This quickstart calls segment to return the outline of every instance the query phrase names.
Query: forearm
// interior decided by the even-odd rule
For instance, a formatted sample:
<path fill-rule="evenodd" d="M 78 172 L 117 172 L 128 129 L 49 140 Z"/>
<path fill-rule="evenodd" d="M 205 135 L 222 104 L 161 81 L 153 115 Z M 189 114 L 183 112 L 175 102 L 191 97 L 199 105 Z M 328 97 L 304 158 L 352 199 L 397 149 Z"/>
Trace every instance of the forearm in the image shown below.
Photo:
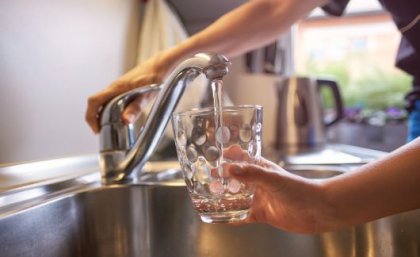
<path fill-rule="evenodd" d="M 391 153 L 385 158 L 363 166 L 358 170 L 332 179 L 323 185 L 325 190 L 325 194 L 327 201 L 334 211 L 335 217 L 328 226 L 335 227 L 342 227 L 361 223 L 405 211 L 420 208 L 420 138 L 410 143 Z"/>
<path fill-rule="evenodd" d="M 202 50 L 206 49 L 224 54 L 230 57 L 238 55 L 250 50 L 269 43 L 278 37 L 300 18 L 325 1 L 321 0 L 303 0 L 299 1 L 293 0 L 256 0 L 248 2 L 236 9 L 223 16 L 209 27 L 201 32 L 191 37 L 191 41 Z"/>
<path fill-rule="evenodd" d="M 211 51 L 226 55 L 228 57 L 234 57 L 256 48 L 270 43 L 290 28 L 293 23 L 316 7 L 325 3 L 327 0 L 251 0 L 226 14 L 202 31 L 192 36 L 188 39 L 170 50 L 165 52 L 165 60 L 171 60 L 175 63 L 195 53 L 203 51 Z"/>

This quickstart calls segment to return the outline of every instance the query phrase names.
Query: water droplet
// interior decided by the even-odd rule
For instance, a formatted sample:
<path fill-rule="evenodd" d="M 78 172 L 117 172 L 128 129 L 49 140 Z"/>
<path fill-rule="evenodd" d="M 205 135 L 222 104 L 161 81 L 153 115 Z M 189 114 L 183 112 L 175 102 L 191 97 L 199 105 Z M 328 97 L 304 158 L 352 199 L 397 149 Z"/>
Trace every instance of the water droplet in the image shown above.
<path fill-rule="evenodd" d="M 204 144 L 207 140 L 207 137 L 205 131 L 201 128 L 197 127 L 193 129 L 191 137 L 192 142 L 198 146 L 200 146 Z"/>
<path fill-rule="evenodd" d="M 212 162 L 218 159 L 220 155 L 220 152 L 218 148 L 214 146 L 211 146 L 206 149 L 204 154 L 206 159 L 211 162 Z"/>
<path fill-rule="evenodd" d="M 249 142 L 251 140 L 252 136 L 252 129 L 250 125 L 249 124 L 245 124 L 247 125 L 242 126 L 239 132 L 239 136 L 241 141 L 245 142 Z"/>
<path fill-rule="evenodd" d="M 212 194 L 219 195 L 223 194 L 224 190 L 223 184 L 219 181 L 217 180 L 212 181 L 209 185 L 209 189 Z"/>
<path fill-rule="evenodd" d="M 196 149 L 194 145 L 189 145 L 186 150 L 186 155 L 188 160 L 192 163 L 193 163 L 197 160 L 198 156 L 197 150 Z"/>
<path fill-rule="evenodd" d="M 219 127 L 216 132 L 216 140 L 220 143 L 225 144 L 229 142 L 231 135 L 229 128 L 225 126 L 221 126 L 223 127 Z"/>
<path fill-rule="evenodd" d="M 234 194 L 238 193 L 239 192 L 241 188 L 241 184 L 238 180 L 232 179 L 229 182 L 227 187 L 228 187 L 229 192 L 233 193 Z"/>

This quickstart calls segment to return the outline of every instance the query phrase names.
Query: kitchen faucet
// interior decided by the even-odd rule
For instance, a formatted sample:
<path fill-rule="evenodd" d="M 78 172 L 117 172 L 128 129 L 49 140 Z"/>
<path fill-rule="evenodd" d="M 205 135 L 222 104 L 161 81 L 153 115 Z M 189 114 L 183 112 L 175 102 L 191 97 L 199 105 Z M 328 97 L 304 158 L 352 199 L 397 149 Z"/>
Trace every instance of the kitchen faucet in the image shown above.
<path fill-rule="evenodd" d="M 195 79 L 195 78 L 203 73 L 210 82 L 220 80 L 227 74 L 230 63 L 228 59 L 222 55 L 211 53 L 199 53 L 185 60 L 176 67 L 163 84 L 154 84 L 138 88 L 125 93 L 111 100 L 105 107 L 102 113 L 100 124 L 100 166 L 102 181 L 103 184 L 126 183 L 134 179 L 132 175 L 134 171 L 139 172 L 151 156 L 159 142 L 159 140 L 163 134 L 172 113 L 176 107 L 188 83 Z M 140 129 L 136 139 L 133 124 L 124 124 L 122 120 L 122 113 L 129 103 L 141 95 L 152 91 L 159 91 L 151 110 L 144 124 Z"/>

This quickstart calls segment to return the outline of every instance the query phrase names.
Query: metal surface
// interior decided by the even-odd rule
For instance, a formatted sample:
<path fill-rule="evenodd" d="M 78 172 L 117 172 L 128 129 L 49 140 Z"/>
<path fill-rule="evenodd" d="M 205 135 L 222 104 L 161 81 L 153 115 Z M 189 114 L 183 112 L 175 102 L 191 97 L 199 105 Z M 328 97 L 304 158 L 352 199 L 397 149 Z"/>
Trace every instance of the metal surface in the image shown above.
<path fill-rule="evenodd" d="M 210 53 L 199 53 L 179 64 L 170 75 L 163 85 L 159 86 L 154 85 L 140 89 L 136 89 L 114 99 L 106 106 L 102 114 L 101 121 L 100 142 L 100 165 L 102 177 L 102 181 L 106 184 L 123 183 L 132 179 L 131 175 L 134 170 L 139 171 L 148 160 L 157 146 L 171 116 L 188 83 L 200 74 L 204 74 L 209 81 L 220 80 L 227 74 L 229 62 L 224 56 Z M 141 94 L 156 90 L 160 90 L 151 111 L 146 120 L 144 126 L 135 140 L 134 136 L 134 132 L 132 128 L 122 123 L 121 115 L 125 107 L 136 97 Z"/>
<path fill-rule="evenodd" d="M 0 194 L 0 257 L 27 257 L 32 256 L 55 257 L 124 257 L 150 257 L 171 256 L 194 257 L 321 257 L 412 257 L 420 255 L 420 210 L 403 213 L 339 231 L 314 235 L 306 235 L 289 233 L 261 224 L 255 224 L 238 226 L 202 223 L 194 211 L 176 161 L 149 162 L 144 167 L 137 184 L 112 185 L 108 186 L 100 184 L 96 155 L 87 157 L 64 159 L 4 167 L 0 168 L 0 175 L 5 174 L 9 177 L 16 177 L 20 172 L 26 175 L 7 185 Z M 288 165 L 288 171 L 299 175 L 318 179 L 352 171 L 353 165 Z M 360 157 L 379 157 L 384 153 L 355 147 L 339 145 L 335 148 L 356 154 Z M 0 181 L 0 186 L 4 185 L 5 181 Z M 59 174 L 65 176 L 58 178 Z"/>
<path fill-rule="evenodd" d="M 289 165 L 282 168 L 286 169 L 285 170 L 289 171 L 289 172 L 302 177 L 312 179 L 324 179 L 329 178 L 343 174 L 350 171 L 348 168 L 337 166 L 333 166 L 311 165 Z"/>
<path fill-rule="evenodd" d="M 14 207 L 19 211 L 0 212 L 0 252 L 2 257 L 50 256 L 73 257 L 117 256 L 158 257 L 162 256 L 205 257 L 284 257 L 304 256 L 309 257 L 385 256 L 406 257 L 419 256 L 420 246 L 420 211 L 415 211 L 389 217 L 340 231 L 311 235 L 305 235 L 289 233 L 261 224 L 238 226 L 202 223 L 193 211 L 187 191 L 176 172 L 171 171 L 163 173 L 154 173 L 146 179 L 148 183 L 141 185 L 125 185 L 103 186 L 98 183 L 88 184 L 82 188 L 54 196 L 41 204 L 24 208 Z"/>
<path fill-rule="evenodd" d="M 289 77 L 279 82 L 277 86 L 278 90 L 278 103 L 276 135 L 276 148 L 288 153 L 293 153 L 308 149 L 312 150 L 325 146 L 326 140 L 325 131 L 326 127 L 330 126 L 342 118 L 343 112 L 342 102 L 337 83 L 331 80 L 326 80 L 314 79 L 307 77 Z M 331 91 L 335 104 L 335 116 L 327 122 L 324 116 L 324 108 L 321 99 L 321 87 L 326 87 Z"/>

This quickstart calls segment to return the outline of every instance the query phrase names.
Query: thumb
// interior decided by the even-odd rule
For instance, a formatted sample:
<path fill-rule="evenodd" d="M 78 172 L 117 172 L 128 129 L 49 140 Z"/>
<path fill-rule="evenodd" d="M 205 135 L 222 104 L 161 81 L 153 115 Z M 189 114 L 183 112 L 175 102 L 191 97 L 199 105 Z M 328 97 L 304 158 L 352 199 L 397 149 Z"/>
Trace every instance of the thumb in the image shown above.
<path fill-rule="evenodd" d="M 239 164 L 233 163 L 235 164 L 229 164 L 228 171 L 231 176 L 241 182 L 246 183 L 251 183 L 261 187 L 273 190 L 278 190 L 284 184 L 286 180 L 284 175 L 277 171 L 273 170 L 269 170 L 263 167 L 253 164 Z"/>

